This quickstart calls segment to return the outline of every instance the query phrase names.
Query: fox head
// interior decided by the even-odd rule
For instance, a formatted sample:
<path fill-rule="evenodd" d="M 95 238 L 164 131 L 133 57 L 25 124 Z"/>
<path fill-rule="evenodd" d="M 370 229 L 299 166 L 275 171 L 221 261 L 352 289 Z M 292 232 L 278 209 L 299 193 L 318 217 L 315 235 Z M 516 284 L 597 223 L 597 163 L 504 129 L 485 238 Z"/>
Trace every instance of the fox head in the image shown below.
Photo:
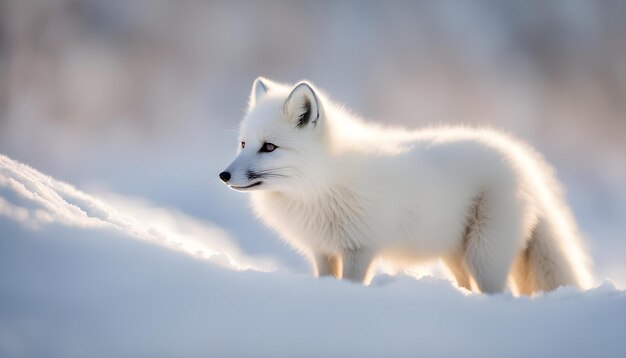
<path fill-rule="evenodd" d="M 240 191 L 272 190 L 282 192 L 292 192 L 296 193 L 309 190 L 319 182 L 320 167 L 325 164 L 325 115 L 321 100 L 321 94 L 309 83 L 303 80 L 292 87 L 283 85 L 260 77 L 254 81 L 250 95 L 248 111 L 240 125 L 238 149 L 237 156 L 225 170 L 219 174 L 220 179 L 231 188 Z"/>

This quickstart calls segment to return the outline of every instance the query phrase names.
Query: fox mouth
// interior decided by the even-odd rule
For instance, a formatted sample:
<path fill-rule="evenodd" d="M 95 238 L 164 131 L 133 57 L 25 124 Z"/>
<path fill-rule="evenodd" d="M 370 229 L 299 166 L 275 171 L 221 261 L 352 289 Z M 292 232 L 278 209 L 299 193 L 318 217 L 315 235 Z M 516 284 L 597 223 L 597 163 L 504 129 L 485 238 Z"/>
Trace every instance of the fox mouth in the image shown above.
<path fill-rule="evenodd" d="M 238 186 L 230 185 L 230 188 L 241 191 L 245 191 L 245 190 L 262 184 L 263 182 L 261 181 L 257 181 L 259 182 L 256 182 L 247 186 Z"/>

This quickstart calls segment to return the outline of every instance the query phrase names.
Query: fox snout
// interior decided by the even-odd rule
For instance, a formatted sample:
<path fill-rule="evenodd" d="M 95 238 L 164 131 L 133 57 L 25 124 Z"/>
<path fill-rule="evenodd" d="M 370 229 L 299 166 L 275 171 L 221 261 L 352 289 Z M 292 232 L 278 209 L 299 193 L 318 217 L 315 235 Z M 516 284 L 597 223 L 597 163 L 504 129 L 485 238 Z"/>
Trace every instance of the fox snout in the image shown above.
<path fill-rule="evenodd" d="M 230 172 L 226 171 L 224 171 L 219 174 L 219 178 L 224 182 L 226 183 L 227 182 L 230 180 L 231 176 Z"/>
<path fill-rule="evenodd" d="M 239 157 L 218 175 L 220 180 L 233 190 L 242 191 L 246 191 L 259 186 L 265 182 L 258 180 L 261 176 L 248 169 L 246 171 L 246 166 L 238 165 Z"/>

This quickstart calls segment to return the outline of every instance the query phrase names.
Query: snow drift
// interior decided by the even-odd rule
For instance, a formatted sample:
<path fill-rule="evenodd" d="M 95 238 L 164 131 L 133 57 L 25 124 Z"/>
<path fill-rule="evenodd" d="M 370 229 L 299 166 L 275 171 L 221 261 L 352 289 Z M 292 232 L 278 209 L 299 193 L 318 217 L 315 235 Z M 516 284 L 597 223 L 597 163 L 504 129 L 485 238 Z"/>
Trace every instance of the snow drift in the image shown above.
<path fill-rule="evenodd" d="M 46 225 L 53 224 L 86 229 L 119 231 L 133 238 L 144 240 L 173 249 L 182 251 L 197 258 L 206 259 L 223 267 L 238 269 L 253 268 L 257 270 L 268 270 L 274 268 L 274 263 L 269 260 L 254 259 L 244 256 L 225 231 L 215 226 L 200 222 L 177 211 L 154 207 L 144 201 L 108 194 L 117 205 L 115 209 L 101 200 L 76 189 L 72 186 L 49 177 L 24 164 L 20 163 L 0 154 L 0 214 L 14 220 L 31 229 L 44 230 Z"/>
<path fill-rule="evenodd" d="M 463 292 L 442 279 L 378 275 L 368 287 L 330 279 L 316 279 L 275 269 L 275 261 L 246 256 L 225 231 L 170 209 L 157 208 L 141 200 L 107 195 L 108 200 L 98 199 L 0 154 L 0 357 L 169 357 L 173 356 L 322 357 L 436 356 L 501 357 L 622 357 L 626 352 L 626 292 L 616 289 L 608 280 L 593 290 L 581 292 L 569 287 L 531 298 L 516 298 L 508 294 L 490 296 Z"/>

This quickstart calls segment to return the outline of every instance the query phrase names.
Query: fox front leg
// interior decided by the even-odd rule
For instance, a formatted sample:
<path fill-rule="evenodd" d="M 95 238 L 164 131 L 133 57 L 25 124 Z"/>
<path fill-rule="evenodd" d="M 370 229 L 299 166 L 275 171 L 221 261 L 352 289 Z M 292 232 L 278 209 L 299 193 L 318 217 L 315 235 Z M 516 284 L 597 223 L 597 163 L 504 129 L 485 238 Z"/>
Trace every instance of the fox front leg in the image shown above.
<path fill-rule="evenodd" d="M 319 254 L 315 254 L 315 263 L 317 270 L 317 277 L 332 276 L 339 278 L 340 276 L 340 262 L 339 257 L 333 255 Z"/>
<path fill-rule="evenodd" d="M 358 250 L 346 251 L 342 256 L 343 262 L 343 278 L 355 282 L 362 283 L 366 283 L 369 278 L 369 274 L 370 268 L 374 255 L 372 251 L 363 249 Z"/>

